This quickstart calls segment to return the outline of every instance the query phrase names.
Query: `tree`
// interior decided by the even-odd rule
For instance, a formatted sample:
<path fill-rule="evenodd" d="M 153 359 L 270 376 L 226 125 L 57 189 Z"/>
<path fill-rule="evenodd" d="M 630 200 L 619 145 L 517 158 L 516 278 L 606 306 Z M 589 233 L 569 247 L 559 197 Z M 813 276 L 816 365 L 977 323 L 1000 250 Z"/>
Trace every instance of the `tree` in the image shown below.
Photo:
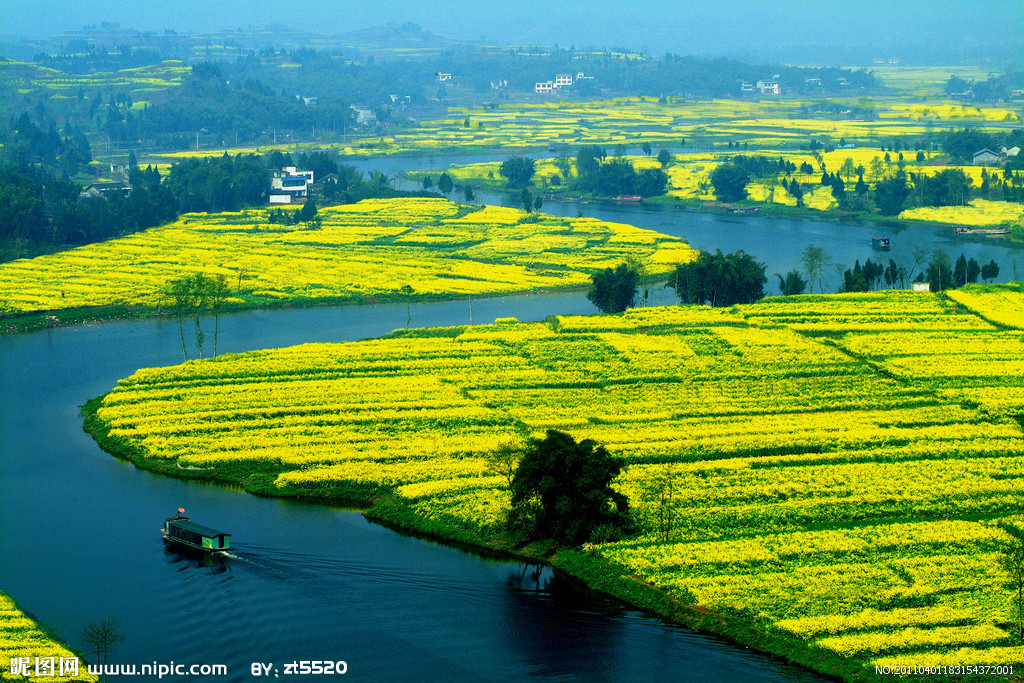
<path fill-rule="evenodd" d="M 430 176 L 428 175 L 423 177 L 422 186 L 423 190 L 428 191 L 433 187 L 433 182 Z"/>
<path fill-rule="evenodd" d="M 463 193 L 464 199 L 467 203 L 471 203 L 475 199 L 475 195 L 471 187 L 467 183 L 463 187 Z"/>
<path fill-rule="evenodd" d="M 183 330 L 183 318 L 193 305 L 193 280 L 189 277 L 184 277 L 169 282 L 165 290 L 165 296 L 169 299 L 179 326 L 180 340 L 183 353 L 183 361 L 187 361 L 187 350 Z"/>
<path fill-rule="evenodd" d="M 535 538 L 551 538 L 561 545 L 573 545 L 589 540 L 598 528 L 604 526 L 622 528 L 628 523 L 628 499 L 611 488 L 611 483 L 624 467 L 624 461 L 611 455 L 605 448 L 588 439 L 577 443 L 570 435 L 549 428 L 543 440 L 533 439 L 518 465 L 511 485 L 513 512 L 509 519 L 522 530 L 528 529 Z"/>
<path fill-rule="evenodd" d="M 804 270 L 812 287 L 815 280 L 817 280 L 820 293 L 823 293 L 822 272 L 825 267 L 831 262 L 831 258 L 823 247 L 819 247 L 812 245 L 808 245 L 802 253 L 800 260 Z"/>
<path fill-rule="evenodd" d="M 931 291 L 935 292 L 944 290 L 950 288 L 953 284 L 953 273 L 948 255 L 940 249 L 936 249 L 933 253 L 931 261 L 928 266 L 925 275 L 925 279 L 930 283 Z"/>
<path fill-rule="evenodd" d="M 785 279 L 781 274 L 776 273 L 779 283 L 781 293 L 786 296 L 802 294 L 806 288 L 808 283 L 800 275 L 799 271 L 795 269 L 786 274 Z"/>
<path fill-rule="evenodd" d="M 680 302 L 694 304 L 708 304 L 719 307 L 743 303 L 752 303 L 764 297 L 764 287 L 766 283 L 765 266 L 741 250 L 727 255 L 718 250 L 714 255 L 702 250 L 695 261 L 677 266 L 670 285 L 676 290 L 676 294 Z"/>
<path fill-rule="evenodd" d="M 446 196 L 450 194 L 454 188 L 454 184 L 450 176 L 446 173 L 442 173 L 437 181 L 438 189 Z"/>
<path fill-rule="evenodd" d="M 620 313 L 635 304 L 640 275 L 636 267 L 624 262 L 613 269 L 609 267 L 592 275 L 592 285 L 586 297 L 603 313 Z"/>
<path fill-rule="evenodd" d="M 993 259 L 986 265 L 982 266 L 980 275 L 985 281 L 990 283 L 993 280 L 999 275 L 999 266 Z"/>
<path fill-rule="evenodd" d="M 1015 538 L 1003 546 L 998 561 L 1000 566 L 1007 574 L 1006 586 L 1016 593 L 1013 602 L 1017 618 L 1018 634 L 1018 639 L 1024 642 L 1024 540 Z"/>
<path fill-rule="evenodd" d="M 650 143 L 646 141 L 644 141 L 641 146 L 642 151 L 646 156 L 650 156 L 652 149 Z"/>
<path fill-rule="evenodd" d="M 884 179 L 876 183 L 875 192 L 875 201 L 883 215 L 889 216 L 898 215 L 903 209 L 906 200 L 910 193 L 907 183 L 907 176 L 903 170 L 899 170 L 893 177 Z"/>
<path fill-rule="evenodd" d="M 794 178 L 791 182 L 789 188 L 790 192 L 796 200 L 796 204 L 798 208 L 802 208 L 804 206 L 803 191 L 799 182 Z"/>
<path fill-rule="evenodd" d="M 671 153 L 667 149 L 663 149 L 658 152 L 657 159 L 662 168 L 666 168 L 672 159 Z"/>
<path fill-rule="evenodd" d="M 529 190 L 524 187 L 521 192 L 520 199 L 521 204 L 524 211 L 529 212 L 533 212 L 533 199 L 531 194 Z"/>
<path fill-rule="evenodd" d="M 111 617 L 98 622 L 92 622 L 82 630 L 81 637 L 90 648 L 96 652 L 97 665 L 103 667 L 107 664 L 109 655 L 116 645 L 124 641 L 125 637 L 117 621 Z M 106 681 L 107 677 L 105 671 L 102 675 L 102 681 Z"/>
<path fill-rule="evenodd" d="M 869 174 L 873 182 L 877 183 L 885 177 L 885 165 L 880 157 L 876 156 L 872 158 L 869 164 Z"/>
<path fill-rule="evenodd" d="M 501 165 L 498 172 L 507 179 L 507 186 L 510 188 L 524 188 L 530 185 L 533 176 L 535 172 L 535 161 L 530 158 L 518 156 L 506 159 Z"/>
<path fill-rule="evenodd" d="M 223 304 L 230 295 L 230 293 L 227 283 L 226 276 L 222 274 L 218 274 L 212 278 L 208 278 L 207 287 L 207 298 L 209 308 L 214 315 L 215 326 L 214 341 L 214 350 L 213 357 L 218 356 L 219 322 L 219 314 Z"/>
<path fill-rule="evenodd" d="M 297 220 L 302 223 L 309 225 L 315 222 L 318 211 L 315 201 L 312 199 L 308 199 L 303 204 L 298 213 Z"/>
<path fill-rule="evenodd" d="M 847 157 L 844 161 L 840 168 L 839 173 L 845 180 L 848 185 L 856 173 L 856 167 L 852 157 Z"/>
<path fill-rule="evenodd" d="M 747 195 L 746 186 L 751 180 L 745 168 L 734 163 L 727 163 L 718 165 L 711 174 L 710 178 L 717 200 L 725 202 L 735 202 L 744 199 Z"/>
<path fill-rule="evenodd" d="M 501 443 L 493 449 L 484 453 L 483 456 L 487 472 L 505 478 L 510 490 L 517 468 L 525 450 L 522 444 L 510 441 Z"/>

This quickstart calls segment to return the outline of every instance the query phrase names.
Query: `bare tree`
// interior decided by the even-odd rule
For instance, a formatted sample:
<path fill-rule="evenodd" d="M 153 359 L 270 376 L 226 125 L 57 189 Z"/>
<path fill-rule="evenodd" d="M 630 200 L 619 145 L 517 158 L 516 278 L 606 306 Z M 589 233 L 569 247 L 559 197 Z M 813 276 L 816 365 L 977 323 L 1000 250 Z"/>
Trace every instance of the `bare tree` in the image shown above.
<path fill-rule="evenodd" d="M 107 664 L 109 655 L 116 645 L 124 641 L 126 637 L 123 633 L 118 622 L 111 617 L 98 622 L 92 622 L 83 629 L 81 636 L 88 646 L 96 652 L 98 666 L 103 667 Z M 107 678 L 105 671 L 101 674 L 101 681 L 106 682 Z"/>
<path fill-rule="evenodd" d="M 800 260 L 804 270 L 807 274 L 811 289 L 816 279 L 817 280 L 820 293 L 823 293 L 822 271 L 832 261 L 825 248 L 812 245 L 808 245 L 802 253 Z"/>
<path fill-rule="evenodd" d="M 183 319 L 186 313 L 192 305 L 192 281 L 190 277 L 184 277 L 171 281 L 168 285 L 165 291 L 178 322 L 183 354 L 183 361 L 187 361 L 187 349 L 184 336 L 183 327 Z"/>

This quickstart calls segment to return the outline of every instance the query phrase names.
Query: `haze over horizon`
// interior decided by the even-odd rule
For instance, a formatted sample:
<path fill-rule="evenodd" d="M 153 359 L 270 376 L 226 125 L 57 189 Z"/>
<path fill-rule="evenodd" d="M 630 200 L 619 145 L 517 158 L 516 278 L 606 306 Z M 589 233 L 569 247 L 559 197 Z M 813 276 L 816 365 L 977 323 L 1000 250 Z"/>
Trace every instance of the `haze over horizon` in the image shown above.
<path fill-rule="evenodd" d="M 756 5 L 738 0 L 654 1 L 628 4 L 617 0 L 554 0 L 546 3 L 448 1 L 441 3 L 413 3 L 406 0 L 357 0 L 341 3 L 294 0 L 286 5 L 257 5 L 239 0 L 212 3 L 201 0 L 181 0 L 171 3 L 124 0 L 10 0 L 0 7 L 0 35 L 7 37 L 42 38 L 106 22 L 141 31 L 173 30 L 201 34 L 267 24 L 281 24 L 313 33 L 335 35 L 389 23 L 414 23 L 445 38 L 498 43 L 606 49 L 623 46 L 657 56 L 670 53 L 742 59 L 838 64 L 893 57 L 905 63 L 1024 62 L 1024 3 L 1017 0 L 985 0 L 971 3 L 968 11 L 956 0 L 864 0 L 855 7 L 808 0 Z"/>

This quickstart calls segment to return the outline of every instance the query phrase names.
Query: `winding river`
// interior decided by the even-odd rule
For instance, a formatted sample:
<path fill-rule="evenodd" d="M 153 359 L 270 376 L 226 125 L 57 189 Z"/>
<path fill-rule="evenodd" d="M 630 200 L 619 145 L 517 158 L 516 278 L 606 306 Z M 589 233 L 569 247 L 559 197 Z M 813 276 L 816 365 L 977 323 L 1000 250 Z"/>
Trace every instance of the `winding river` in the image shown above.
<path fill-rule="evenodd" d="M 348 678 L 369 681 L 439 680 L 502 681 L 532 678 L 562 681 L 818 681 L 815 675 L 745 649 L 665 623 L 565 584 L 546 569 L 482 556 L 395 533 L 367 522 L 355 511 L 252 496 L 227 487 L 177 480 L 140 471 L 103 453 L 82 429 L 78 406 L 139 368 L 180 362 L 177 326 L 168 320 L 107 322 L 0 337 L 0 587 L 75 647 L 84 648 L 80 632 L 88 623 L 109 617 L 119 620 L 127 637 L 111 658 L 117 663 L 226 663 L 229 681 L 251 680 L 253 663 L 272 663 L 285 679 L 283 663 L 298 660 L 346 661 Z M 356 306 L 246 312 L 221 317 L 220 349 L 231 352 L 317 341 L 353 340 L 381 335 L 410 322 L 416 326 L 487 322 L 501 315 L 536 321 L 550 314 L 594 312 L 581 292 L 416 304 Z M 766 263 L 769 274 L 797 268 L 800 251 L 811 242 L 825 247 L 844 264 L 870 257 L 872 228 L 809 221 L 694 214 L 658 207 L 548 203 L 545 211 L 627 222 L 687 238 L 695 246 L 730 251 L 741 247 Z M 165 548 L 157 530 L 163 518 L 181 505 L 196 514 L 196 519 L 233 533 L 233 555 L 221 561 L 203 561 Z M 998 243 L 960 242 L 945 231 L 920 227 L 893 236 L 896 259 L 918 243 L 1001 263 L 1005 280 L 1016 251 Z M 669 302 L 670 292 L 656 288 L 650 303 Z"/>

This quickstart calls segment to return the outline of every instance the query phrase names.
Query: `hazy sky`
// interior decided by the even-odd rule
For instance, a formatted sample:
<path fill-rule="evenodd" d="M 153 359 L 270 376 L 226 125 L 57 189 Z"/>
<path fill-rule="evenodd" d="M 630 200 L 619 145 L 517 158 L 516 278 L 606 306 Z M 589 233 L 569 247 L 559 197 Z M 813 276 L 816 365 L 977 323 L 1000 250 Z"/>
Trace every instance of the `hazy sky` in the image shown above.
<path fill-rule="evenodd" d="M 665 53 L 758 57 L 785 60 L 789 51 L 803 52 L 792 59 L 805 59 L 808 53 L 820 55 L 820 61 L 843 61 L 845 53 L 890 56 L 919 52 L 940 58 L 945 51 L 954 57 L 994 46 L 994 59 L 1024 61 L 1024 0 L 781 0 L 777 2 L 726 0 L 586 0 L 508 0 L 349 0 L 342 2 L 326 0 L 255 1 L 251 0 L 5 0 L 0 3 L 0 34 L 48 35 L 106 21 L 141 30 L 175 29 L 197 33 L 269 23 L 281 23 L 319 33 L 334 34 L 390 22 L 414 22 L 445 37 L 501 42 L 586 47 L 630 47 L 658 55 Z"/>

